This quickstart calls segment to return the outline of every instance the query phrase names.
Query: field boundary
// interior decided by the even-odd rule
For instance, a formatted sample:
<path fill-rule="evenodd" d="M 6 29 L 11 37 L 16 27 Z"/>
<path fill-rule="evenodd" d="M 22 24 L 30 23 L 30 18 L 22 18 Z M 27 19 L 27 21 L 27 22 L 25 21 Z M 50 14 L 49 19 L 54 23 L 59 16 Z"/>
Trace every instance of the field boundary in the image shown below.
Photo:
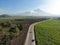
<path fill-rule="evenodd" d="M 36 24 L 41 23 L 46 21 L 48 20 L 44 20 L 42 21 L 36 22 L 31 24 L 29 27 L 29 29 L 31 25 L 33 24 L 35 28 L 35 26 Z M 29 36 L 29 30 L 28 30 L 27 34 L 24 45 L 28 44 L 27 43 L 26 41 L 29 39 L 27 39 Z M 34 28 L 34 30 L 34 35 L 36 41 L 35 30 Z M 36 42 L 35 40 L 35 45 L 37 45 Z"/>
<path fill-rule="evenodd" d="M 40 33 L 36 33 L 36 32 L 39 32 L 40 27 L 39 27 L 39 24 L 43 22 L 45 23 L 47 21 L 48 23 L 45 24 L 49 24 L 50 22 L 49 22 L 51 20 L 41 21 L 41 22 L 38 22 L 38 26 L 39 28 L 36 28 L 36 25 L 34 26 L 35 40 L 36 40 L 36 45 L 40 44 L 40 43 L 38 43 L 39 42 L 39 38 L 37 38 L 39 36 L 39 37 L 41 37 L 41 35 L 39 35 L 38 36 L 36 34 L 40 34 Z M 52 41 L 54 44 L 59 45 L 60 43 L 57 42 L 54 42 L 58 40 Z M 50 36 L 47 36 L 51 38 L 48 38 L 48 39 L 54 39 L 54 38 L 52 38 Z M 52 24 L 54 24 L 54 21 L 52 19 L 53 23 Z M 45 25 L 42 25 L 42 26 L 45 26 Z M 55 33 L 52 33 L 54 35 Z M 43 29 L 40 29 L 43 30 Z M 49 34 L 47 33 L 47 34 Z M 43 42 L 42 43 L 43 44 Z M 56 23 L 55 23 L 56 24 Z M 59 25 L 59 24 L 58 24 Z M 55 25 L 54 26 L 55 26 Z M 53 28 L 54 29 L 54 28 Z M 38 30 L 38 31 L 37 30 Z M 41 32 L 41 31 L 40 32 Z M 43 32 L 44 33 L 44 32 Z M 44 35 L 43 35 L 44 36 Z M 47 39 L 47 38 L 46 38 Z M 59 38 L 58 39 L 59 39 Z M 38 42 L 37 42 L 38 41 Z M 49 43 L 48 44 L 49 44 Z"/>
<path fill-rule="evenodd" d="M 35 26 L 37 24 L 48 21 L 49 20 L 43 20 L 45 21 L 36 22 L 36 24 L 34 26 L 34 32 L 35 40 L 35 44 L 38 45 L 36 37 Z"/>

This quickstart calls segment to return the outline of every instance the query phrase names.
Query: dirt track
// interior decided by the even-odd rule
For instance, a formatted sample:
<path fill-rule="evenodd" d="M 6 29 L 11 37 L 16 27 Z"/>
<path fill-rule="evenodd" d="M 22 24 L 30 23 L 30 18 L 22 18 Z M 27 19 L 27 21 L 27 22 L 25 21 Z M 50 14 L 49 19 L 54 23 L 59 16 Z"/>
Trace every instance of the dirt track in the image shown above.
<path fill-rule="evenodd" d="M 23 26 L 23 30 L 19 32 L 21 33 L 19 35 L 16 39 L 15 37 L 11 42 L 11 45 L 24 45 L 26 38 L 27 34 L 30 24 L 33 24 L 31 23 L 42 21 L 47 19 L 27 19 L 26 21 L 25 19 L 25 24 Z M 32 33 L 31 36 L 32 38 Z M 33 25 L 33 27 L 34 27 L 34 26 Z M 30 43 L 31 43 L 31 42 L 30 41 Z"/>

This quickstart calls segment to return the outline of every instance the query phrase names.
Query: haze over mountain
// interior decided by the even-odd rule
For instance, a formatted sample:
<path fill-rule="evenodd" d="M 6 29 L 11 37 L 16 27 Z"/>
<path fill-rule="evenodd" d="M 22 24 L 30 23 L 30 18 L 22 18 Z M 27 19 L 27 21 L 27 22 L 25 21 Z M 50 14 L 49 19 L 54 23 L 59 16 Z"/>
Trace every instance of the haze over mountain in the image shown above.
<path fill-rule="evenodd" d="M 4 0 L 0 0 L 0 15 L 3 14 L 8 14 L 13 16 L 17 15 L 15 16 L 19 15 L 22 16 L 20 15 L 25 16 L 27 15 L 28 16 L 60 16 L 60 0 L 7 0 L 9 1 L 6 0 L 2 1 Z M 52 15 L 52 14 L 53 14 L 54 15 Z"/>
<path fill-rule="evenodd" d="M 54 15 L 43 11 L 39 9 L 34 9 L 36 10 L 27 11 L 19 13 L 16 15 L 25 16 L 50 16 Z"/>
<path fill-rule="evenodd" d="M 0 18 L 11 17 L 10 15 L 6 14 L 2 14 L 1 16 L 0 14 Z"/>
<path fill-rule="evenodd" d="M 9 14 L 11 13 L 2 14 L 4 13 L 0 14 L 2 16 L 7 16 L 5 15 L 9 16 L 7 15 L 16 16 L 52 16 L 56 14 L 51 14 L 44 11 L 40 9 L 36 9 L 28 11 L 26 11 L 17 13 L 13 13 Z"/>

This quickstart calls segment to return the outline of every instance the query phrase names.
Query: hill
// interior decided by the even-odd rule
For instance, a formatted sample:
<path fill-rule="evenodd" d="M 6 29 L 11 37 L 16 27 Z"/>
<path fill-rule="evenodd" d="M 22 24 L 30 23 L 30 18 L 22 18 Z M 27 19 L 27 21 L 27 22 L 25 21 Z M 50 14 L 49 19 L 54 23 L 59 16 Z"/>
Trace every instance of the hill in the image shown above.
<path fill-rule="evenodd" d="M 3 14 L 1 15 L 0 16 L 0 17 L 4 18 L 7 17 L 11 17 L 7 14 Z"/>

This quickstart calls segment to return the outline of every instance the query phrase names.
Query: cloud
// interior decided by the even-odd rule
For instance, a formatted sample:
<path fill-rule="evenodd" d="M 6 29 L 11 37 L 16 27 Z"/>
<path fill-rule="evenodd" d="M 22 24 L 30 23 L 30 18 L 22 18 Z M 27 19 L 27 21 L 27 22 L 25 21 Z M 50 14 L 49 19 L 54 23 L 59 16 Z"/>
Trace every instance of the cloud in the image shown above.
<path fill-rule="evenodd" d="M 25 16 L 48 16 L 52 15 L 43 11 L 38 8 L 33 10 L 32 10 L 19 13 L 18 14 L 18 15 Z"/>
<path fill-rule="evenodd" d="M 46 2 L 45 0 L 46 4 L 42 5 L 41 4 L 39 8 L 45 11 L 46 12 L 53 14 L 59 14 L 60 14 L 60 0 L 46 0 Z M 60 15 L 58 15 L 58 16 L 59 16 Z"/>
<path fill-rule="evenodd" d="M 6 10 L 0 9 L 0 15 L 3 14 L 7 14 L 10 13 Z"/>
<path fill-rule="evenodd" d="M 38 8 L 36 9 L 27 11 L 16 13 L 12 13 L 12 10 L 11 12 L 7 10 L 0 9 L 0 15 L 3 14 L 15 15 L 20 16 L 18 15 L 23 16 L 50 16 L 52 14 L 47 13 L 42 10 Z"/>
<path fill-rule="evenodd" d="M 8 10 L 2 9 L 0 7 L 0 15 L 4 14 L 8 14 L 11 15 L 16 13 L 13 12 Z"/>

